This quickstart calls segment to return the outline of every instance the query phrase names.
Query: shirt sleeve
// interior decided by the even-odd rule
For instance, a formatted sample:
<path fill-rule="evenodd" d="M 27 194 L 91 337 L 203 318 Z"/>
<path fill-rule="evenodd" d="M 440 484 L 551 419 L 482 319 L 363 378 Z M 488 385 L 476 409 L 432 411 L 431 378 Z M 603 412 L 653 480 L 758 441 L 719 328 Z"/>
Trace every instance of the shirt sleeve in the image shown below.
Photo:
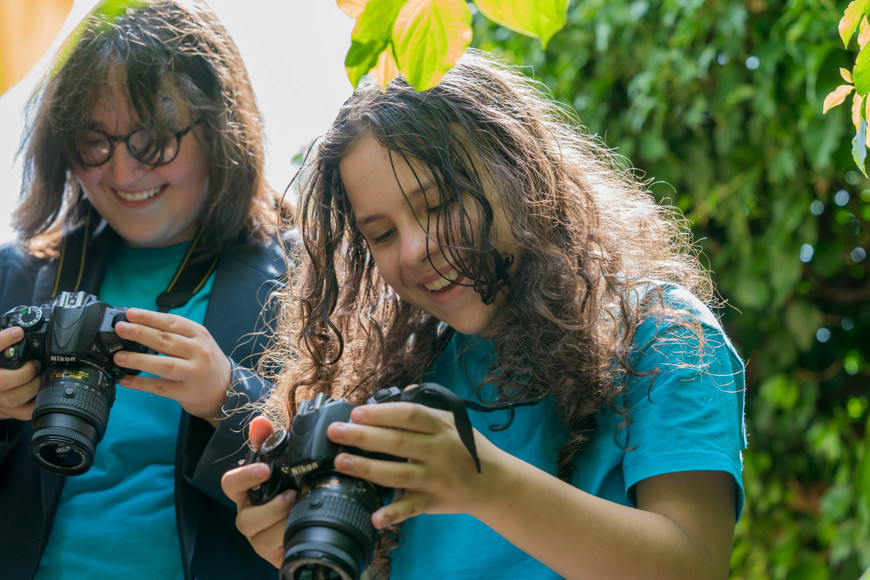
<path fill-rule="evenodd" d="M 747 446 L 744 416 L 744 366 L 717 319 L 707 307 L 687 291 L 674 287 L 661 287 L 664 299 L 677 312 L 674 317 L 651 316 L 639 325 L 634 339 L 635 349 L 630 361 L 638 375 L 631 375 L 626 386 L 626 400 L 630 422 L 624 433 L 625 454 L 624 475 L 627 496 L 634 502 L 634 485 L 643 479 L 668 473 L 709 470 L 731 473 L 736 483 L 738 519 L 745 499 L 742 481 L 742 450 Z M 678 321 L 683 317 L 698 321 L 700 328 L 694 331 Z"/>

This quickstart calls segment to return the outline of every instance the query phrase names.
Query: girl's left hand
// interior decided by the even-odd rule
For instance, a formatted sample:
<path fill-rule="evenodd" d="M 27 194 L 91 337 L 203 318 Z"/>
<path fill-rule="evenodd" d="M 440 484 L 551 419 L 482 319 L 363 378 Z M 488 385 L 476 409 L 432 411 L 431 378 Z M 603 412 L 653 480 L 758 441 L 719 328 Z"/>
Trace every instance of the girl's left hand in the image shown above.
<path fill-rule="evenodd" d="M 342 453 L 337 455 L 334 462 L 339 472 L 384 486 L 406 490 L 400 498 L 374 512 L 371 523 L 379 529 L 423 513 L 473 513 L 484 503 L 497 500 L 501 487 L 510 483 L 505 466 L 500 461 L 505 454 L 475 430 L 474 437 L 481 468 L 479 473 L 469 452 L 461 441 L 451 413 L 408 402 L 396 402 L 358 406 L 351 411 L 351 423 L 332 423 L 327 430 L 329 440 L 375 453 L 384 453 L 410 461 L 390 461 Z"/>
<path fill-rule="evenodd" d="M 166 356 L 120 351 L 113 356 L 116 365 L 156 375 L 152 377 L 126 375 L 119 382 L 122 386 L 147 392 L 175 400 L 190 414 L 206 420 L 215 427 L 222 413 L 221 409 L 226 400 L 232 373 L 231 363 L 204 326 L 177 315 L 132 308 L 126 311 L 127 322 L 118 322 L 115 326 L 115 333 L 122 339 L 136 342 Z"/>

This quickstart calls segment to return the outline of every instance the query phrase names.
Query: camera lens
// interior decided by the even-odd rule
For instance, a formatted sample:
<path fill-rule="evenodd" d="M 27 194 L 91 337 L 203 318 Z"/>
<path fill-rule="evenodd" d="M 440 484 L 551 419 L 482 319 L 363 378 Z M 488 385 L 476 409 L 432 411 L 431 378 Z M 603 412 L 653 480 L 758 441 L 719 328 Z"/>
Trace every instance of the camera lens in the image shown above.
<path fill-rule="evenodd" d="M 385 504 L 384 489 L 363 480 L 328 471 L 314 475 L 307 482 L 289 516 L 284 539 L 285 556 L 282 568 L 282 580 L 357 580 L 371 561 L 378 532 L 371 524 L 371 514 Z"/>
<path fill-rule="evenodd" d="M 30 444 L 31 455 L 43 468 L 65 475 L 76 475 L 86 472 L 92 465 L 96 446 L 104 435 L 110 410 L 115 398 L 115 384 L 107 373 L 94 366 L 80 364 L 62 369 L 49 366 L 35 401 L 33 416 L 33 433 Z"/>

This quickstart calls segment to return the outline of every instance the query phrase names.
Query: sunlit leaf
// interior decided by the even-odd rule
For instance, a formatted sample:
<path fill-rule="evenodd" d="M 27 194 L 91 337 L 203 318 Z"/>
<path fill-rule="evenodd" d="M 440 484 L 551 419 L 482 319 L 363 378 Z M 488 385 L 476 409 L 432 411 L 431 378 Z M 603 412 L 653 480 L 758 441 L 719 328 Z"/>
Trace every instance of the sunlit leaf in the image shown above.
<path fill-rule="evenodd" d="M 870 97 L 865 97 L 864 102 L 864 119 L 870 119 Z M 866 137 L 867 146 L 870 147 L 870 131 L 868 131 Z"/>
<path fill-rule="evenodd" d="M 388 47 L 381 54 L 374 68 L 371 69 L 368 74 L 373 78 L 382 89 L 385 89 L 387 84 L 398 75 L 399 70 L 392 53 L 392 48 Z"/>
<path fill-rule="evenodd" d="M 400 11 L 405 4 L 405 0 L 368 0 L 363 11 L 359 16 L 352 32 L 352 43 L 345 60 L 345 68 L 351 83 L 355 88 L 362 77 L 378 64 L 378 60 L 385 49 L 389 46 L 392 36 L 393 26 Z"/>
<path fill-rule="evenodd" d="M 853 76 L 856 92 L 861 95 L 867 95 L 870 91 L 870 46 L 866 46 L 861 49 L 856 58 L 855 66 L 853 70 Z"/>
<path fill-rule="evenodd" d="M 62 27 L 73 5 L 73 0 L 30 0 L 26 1 L 0 0 L 0 95 L 28 75 L 33 66 L 41 59 L 52 44 Z"/>
<path fill-rule="evenodd" d="M 851 113 L 852 121 L 855 127 L 856 131 L 858 130 L 860 125 L 860 121 L 863 117 L 862 115 L 865 96 L 856 93 L 853 97 Z"/>
<path fill-rule="evenodd" d="M 865 163 L 867 152 L 866 142 L 867 124 L 866 120 L 862 117 L 855 137 L 852 142 L 853 146 L 852 151 L 853 160 L 864 176 L 867 177 Z"/>
<path fill-rule="evenodd" d="M 363 11 L 366 5 L 369 0 L 337 0 L 337 4 L 340 10 L 349 17 L 356 19 Z"/>
<path fill-rule="evenodd" d="M 825 98 L 823 106 L 823 114 L 827 112 L 830 109 L 841 104 L 854 88 L 852 85 L 840 85 Z"/>
<path fill-rule="evenodd" d="M 841 39 L 845 47 L 848 47 L 849 42 L 855 31 L 858 28 L 860 21 L 863 16 L 867 0 L 853 0 L 846 9 L 844 15 L 839 22 L 838 29 Z"/>
<path fill-rule="evenodd" d="M 858 36 L 857 41 L 859 48 L 863 48 L 866 44 L 868 39 L 870 39 L 870 25 L 866 16 L 862 16 L 860 22 Z"/>
<path fill-rule="evenodd" d="M 848 83 L 852 83 L 853 81 L 851 72 L 847 69 L 841 67 L 839 70 L 840 70 L 841 77 Z"/>
<path fill-rule="evenodd" d="M 448 70 L 456 63 L 470 43 L 472 37 L 471 14 L 464 0 L 409 0 L 396 19 L 393 34 L 393 44 L 395 57 L 401 71 L 410 84 L 420 91 L 428 90 L 437 84 Z"/>
<path fill-rule="evenodd" d="M 561 28 L 565 25 L 569 0 L 474 0 L 479 10 L 489 19 L 515 32 L 540 39 L 543 46 L 546 46 L 550 38 Z M 863 3 L 867 0 L 855 0 Z"/>

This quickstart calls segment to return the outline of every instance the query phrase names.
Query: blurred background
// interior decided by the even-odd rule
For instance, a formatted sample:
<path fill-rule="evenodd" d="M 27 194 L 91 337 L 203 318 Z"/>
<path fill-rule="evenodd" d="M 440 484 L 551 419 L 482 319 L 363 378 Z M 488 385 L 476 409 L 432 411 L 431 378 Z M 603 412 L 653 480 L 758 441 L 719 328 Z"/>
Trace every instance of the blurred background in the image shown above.
<path fill-rule="evenodd" d="M 473 44 L 502 54 L 548 85 L 558 100 L 574 107 L 583 123 L 645 173 L 655 196 L 678 206 L 692 222 L 695 236 L 726 305 L 719 314 L 747 365 L 747 415 L 750 448 L 744 453 L 746 505 L 737 528 L 732 561 L 732 579 L 870 579 L 870 431 L 867 424 L 870 387 L 870 281 L 867 254 L 870 249 L 870 184 L 852 161 L 851 101 L 822 115 L 823 98 L 843 82 L 838 70 L 855 66 L 855 45 L 845 50 L 837 31 L 847 0 L 573 0 L 566 24 L 542 50 L 539 43 L 476 19 Z"/>
<path fill-rule="evenodd" d="M 475 16 L 473 45 L 496 53 L 521 66 L 579 114 L 579 119 L 644 173 L 656 198 L 679 207 L 692 223 L 696 241 L 726 304 L 718 313 L 747 365 L 747 418 L 750 447 L 744 454 L 746 505 L 736 530 L 731 577 L 738 580 L 870 580 L 870 433 L 868 415 L 870 340 L 870 184 L 851 159 L 851 141 L 855 133 L 849 114 L 850 102 L 822 115 L 823 98 L 842 82 L 838 69 L 855 65 L 854 45 L 845 50 L 836 30 L 848 0 L 571 0 L 567 24 L 545 47 Z M 331 1 L 306 2 L 209 0 L 238 43 L 247 62 L 264 115 L 269 139 L 268 178 L 282 191 L 292 174 L 289 159 L 325 127 L 350 89 L 342 67 L 352 24 Z M 11 162 L 19 131 L 20 103 L 34 83 L 30 78 L 0 98 L 0 191 L 3 211 L 11 208 L 20 178 Z M 86 10 L 92 2 L 79 1 L 75 9 Z"/>

